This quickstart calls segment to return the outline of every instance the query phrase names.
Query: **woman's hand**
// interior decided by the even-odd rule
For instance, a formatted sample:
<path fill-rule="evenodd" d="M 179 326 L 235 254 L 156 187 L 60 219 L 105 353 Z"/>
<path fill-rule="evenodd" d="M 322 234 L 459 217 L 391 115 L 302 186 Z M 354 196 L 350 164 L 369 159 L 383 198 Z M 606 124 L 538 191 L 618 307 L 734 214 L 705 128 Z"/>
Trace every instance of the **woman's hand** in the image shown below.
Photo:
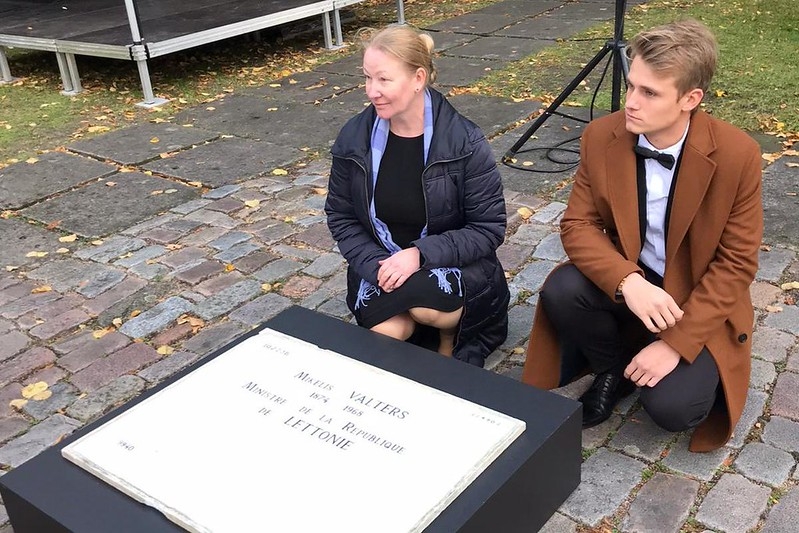
<path fill-rule="evenodd" d="M 420 252 L 416 247 L 412 246 L 411 247 L 397 252 L 387 259 L 379 261 L 380 266 L 377 277 L 379 287 L 386 292 L 391 292 L 399 287 L 414 273 L 420 268 Z"/>

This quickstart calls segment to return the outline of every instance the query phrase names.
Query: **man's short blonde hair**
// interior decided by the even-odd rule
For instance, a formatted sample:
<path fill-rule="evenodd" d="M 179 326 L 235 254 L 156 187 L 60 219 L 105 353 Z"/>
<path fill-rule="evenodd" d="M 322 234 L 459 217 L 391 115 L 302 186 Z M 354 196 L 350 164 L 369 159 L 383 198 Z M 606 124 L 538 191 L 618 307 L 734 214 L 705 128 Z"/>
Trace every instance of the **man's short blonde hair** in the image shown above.
<path fill-rule="evenodd" d="M 627 55 L 630 61 L 639 56 L 655 72 L 675 77 L 678 91 L 681 96 L 696 87 L 707 93 L 717 65 L 718 51 L 716 39 L 710 30 L 702 23 L 693 19 L 687 19 L 659 26 L 637 34 L 630 42 L 627 49 Z"/>

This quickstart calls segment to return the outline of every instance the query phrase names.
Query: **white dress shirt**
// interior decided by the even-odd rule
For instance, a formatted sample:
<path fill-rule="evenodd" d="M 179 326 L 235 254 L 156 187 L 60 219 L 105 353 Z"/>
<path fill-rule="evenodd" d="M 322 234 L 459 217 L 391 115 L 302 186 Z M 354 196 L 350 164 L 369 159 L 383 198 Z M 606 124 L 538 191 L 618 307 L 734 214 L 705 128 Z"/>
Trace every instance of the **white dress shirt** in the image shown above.
<path fill-rule="evenodd" d="M 669 170 L 656 160 L 649 158 L 645 159 L 646 189 L 646 218 L 647 224 L 645 238 L 639 260 L 663 277 L 665 269 L 665 218 L 669 194 L 676 169 L 676 164 L 688 132 L 689 122 L 681 139 L 673 145 L 661 150 L 657 149 L 646 139 L 645 135 L 639 135 L 638 145 L 653 150 L 672 155 L 675 160 L 675 166 Z"/>

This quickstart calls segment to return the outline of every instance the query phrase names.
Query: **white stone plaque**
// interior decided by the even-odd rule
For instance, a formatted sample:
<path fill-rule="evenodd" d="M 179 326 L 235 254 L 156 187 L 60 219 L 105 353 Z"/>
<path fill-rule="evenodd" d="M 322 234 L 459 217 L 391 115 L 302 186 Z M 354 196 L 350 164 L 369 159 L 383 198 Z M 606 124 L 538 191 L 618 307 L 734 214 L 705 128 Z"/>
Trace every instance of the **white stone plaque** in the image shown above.
<path fill-rule="evenodd" d="M 235 533 L 250 532 L 303 533 L 323 531 L 357 533 L 420 532 L 526 429 L 524 422 L 438 390 L 266 328 L 64 448 L 63 456 L 135 499 L 157 509 L 175 523 L 192 532 Z"/>

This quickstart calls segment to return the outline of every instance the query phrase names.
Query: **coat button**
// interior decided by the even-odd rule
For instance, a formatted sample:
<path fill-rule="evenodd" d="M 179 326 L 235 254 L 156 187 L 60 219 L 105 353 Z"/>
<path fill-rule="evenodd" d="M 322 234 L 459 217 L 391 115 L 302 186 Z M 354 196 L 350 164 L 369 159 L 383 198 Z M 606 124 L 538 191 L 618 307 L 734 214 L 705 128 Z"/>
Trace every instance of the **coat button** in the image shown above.
<path fill-rule="evenodd" d="M 740 334 L 738 337 L 738 342 L 741 343 L 745 343 L 748 338 L 749 337 L 745 334 Z"/>

